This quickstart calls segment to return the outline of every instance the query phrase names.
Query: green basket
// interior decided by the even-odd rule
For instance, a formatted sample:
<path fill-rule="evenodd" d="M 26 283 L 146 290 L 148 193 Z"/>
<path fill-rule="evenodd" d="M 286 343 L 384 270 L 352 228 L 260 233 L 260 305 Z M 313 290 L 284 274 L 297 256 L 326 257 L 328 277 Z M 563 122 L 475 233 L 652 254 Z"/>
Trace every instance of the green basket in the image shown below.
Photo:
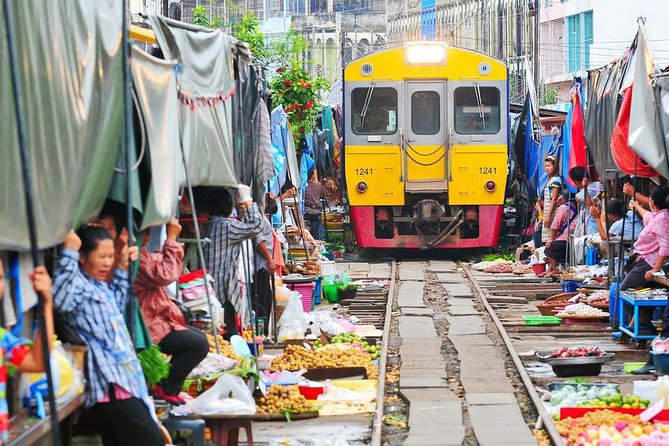
<path fill-rule="evenodd" d="M 558 325 L 562 323 L 562 319 L 555 316 L 532 316 L 524 315 L 523 318 L 525 325 Z"/>

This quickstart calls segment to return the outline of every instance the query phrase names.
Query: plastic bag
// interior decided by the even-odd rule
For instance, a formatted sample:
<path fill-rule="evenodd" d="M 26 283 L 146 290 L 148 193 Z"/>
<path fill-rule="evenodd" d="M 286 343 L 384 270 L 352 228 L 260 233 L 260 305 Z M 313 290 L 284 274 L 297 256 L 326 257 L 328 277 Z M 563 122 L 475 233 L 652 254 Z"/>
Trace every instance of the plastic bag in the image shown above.
<path fill-rule="evenodd" d="M 192 401 L 182 406 L 177 407 L 172 410 L 174 414 L 178 415 L 199 414 L 197 415 L 244 414 L 254 414 L 256 411 L 256 406 L 251 391 L 245 382 L 239 377 L 234 375 L 226 374 L 219 378 L 213 386 Z"/>
<path fill-rule="evenodd" d="M 633 386 L 633 393 L 641 398 L 650 400 L 652 404 L 664 398 L 665 398 L 665 408 L 669 408 L 669 376 L 661 376 L 655 381 L 634 381 Z"/>
<path fill-rule="evenodd" d="M 279 342 L 284 342 L 291 339 L 303 339 L 306 328 L 305 315 L 302 307 L 301 294 L 296 292 L 291 292 L 289 299 L 277 323 L 278 331 L 278 338 Z"/>

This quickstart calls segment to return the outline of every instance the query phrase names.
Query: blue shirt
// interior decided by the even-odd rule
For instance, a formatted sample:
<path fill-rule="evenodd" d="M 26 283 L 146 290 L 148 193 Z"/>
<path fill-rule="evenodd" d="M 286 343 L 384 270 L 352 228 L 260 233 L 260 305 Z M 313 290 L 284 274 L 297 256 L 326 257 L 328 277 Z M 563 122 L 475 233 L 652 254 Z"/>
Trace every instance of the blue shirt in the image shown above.
<path fill-rule="evenodd" d="M 148 398 L 148 392 L 139 361 L 136 355 L 132 341 L 123 318 L 123 311 L 128 300 L 128 272 L 116 269 L 111 285 L 94 279 L 80 270 L 78 251 L 65 249 L 60 260 L 53 285 L 55 309 L 66 316 L 64 320 L 67 325 L 88 346 L 86 392 L 86 406 L 92 406 L 108 394 L 110 385 L 116 384 L 134 396 L 146 402 Z"/>
<path fill-rule="evenodd" d="M 635 214 L 630 210 L 623 219 L 618 220 L 612 224 L 609 230 L 609 234 L 617 236 L 621 236 L 623 229 L 623 220 L 624 222 L 624 239 L 629 240 L 636 240 L 644 227 L 642 219 L 639 215 L 633 216 Z M 633 217 L 634 219 L 634 225 L 633 222 Z"/>

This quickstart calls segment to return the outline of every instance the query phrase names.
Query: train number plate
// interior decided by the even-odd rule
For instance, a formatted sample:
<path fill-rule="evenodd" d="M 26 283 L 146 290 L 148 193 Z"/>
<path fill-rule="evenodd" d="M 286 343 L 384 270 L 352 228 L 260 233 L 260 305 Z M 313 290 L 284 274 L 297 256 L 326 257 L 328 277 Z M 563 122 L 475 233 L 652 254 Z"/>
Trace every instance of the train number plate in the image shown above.
<path fill-rule="evenodd" d="M 495 167 L 481 167 L 479 168 L 480 174 L 487 175 L 497 174 L 497 168 Z"/>
<path fill-rule="evenodd" d="M 356 168 L 355 171 L 356 175 L 361 176 L 373 175 L 373 168 Z"/>

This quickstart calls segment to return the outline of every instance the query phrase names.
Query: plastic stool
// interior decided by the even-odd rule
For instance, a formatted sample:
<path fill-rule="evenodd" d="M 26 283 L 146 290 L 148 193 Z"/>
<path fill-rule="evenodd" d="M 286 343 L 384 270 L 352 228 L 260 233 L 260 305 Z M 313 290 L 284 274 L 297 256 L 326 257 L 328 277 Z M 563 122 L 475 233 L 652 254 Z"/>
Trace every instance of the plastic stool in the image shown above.
<path fill-rule="evenodd" d="M 239 431 L 242 427 L 246 432 L 247 446 L 253 446 L 252 427 L 252 421 L 249 419 L 223 419 L 207 418 L 205 422 L 207 426 L 211 429 L 212 441 L 222 446 L 238 446 L 239 442 Z"/>
<path fill-rule="evenodd" d="M 163 426 L 167 429 L 174 443 L 186 446 L 204 446 L 205 442 L 205 421 L 202 419 L 168 418 L 162 422 Z"/>

